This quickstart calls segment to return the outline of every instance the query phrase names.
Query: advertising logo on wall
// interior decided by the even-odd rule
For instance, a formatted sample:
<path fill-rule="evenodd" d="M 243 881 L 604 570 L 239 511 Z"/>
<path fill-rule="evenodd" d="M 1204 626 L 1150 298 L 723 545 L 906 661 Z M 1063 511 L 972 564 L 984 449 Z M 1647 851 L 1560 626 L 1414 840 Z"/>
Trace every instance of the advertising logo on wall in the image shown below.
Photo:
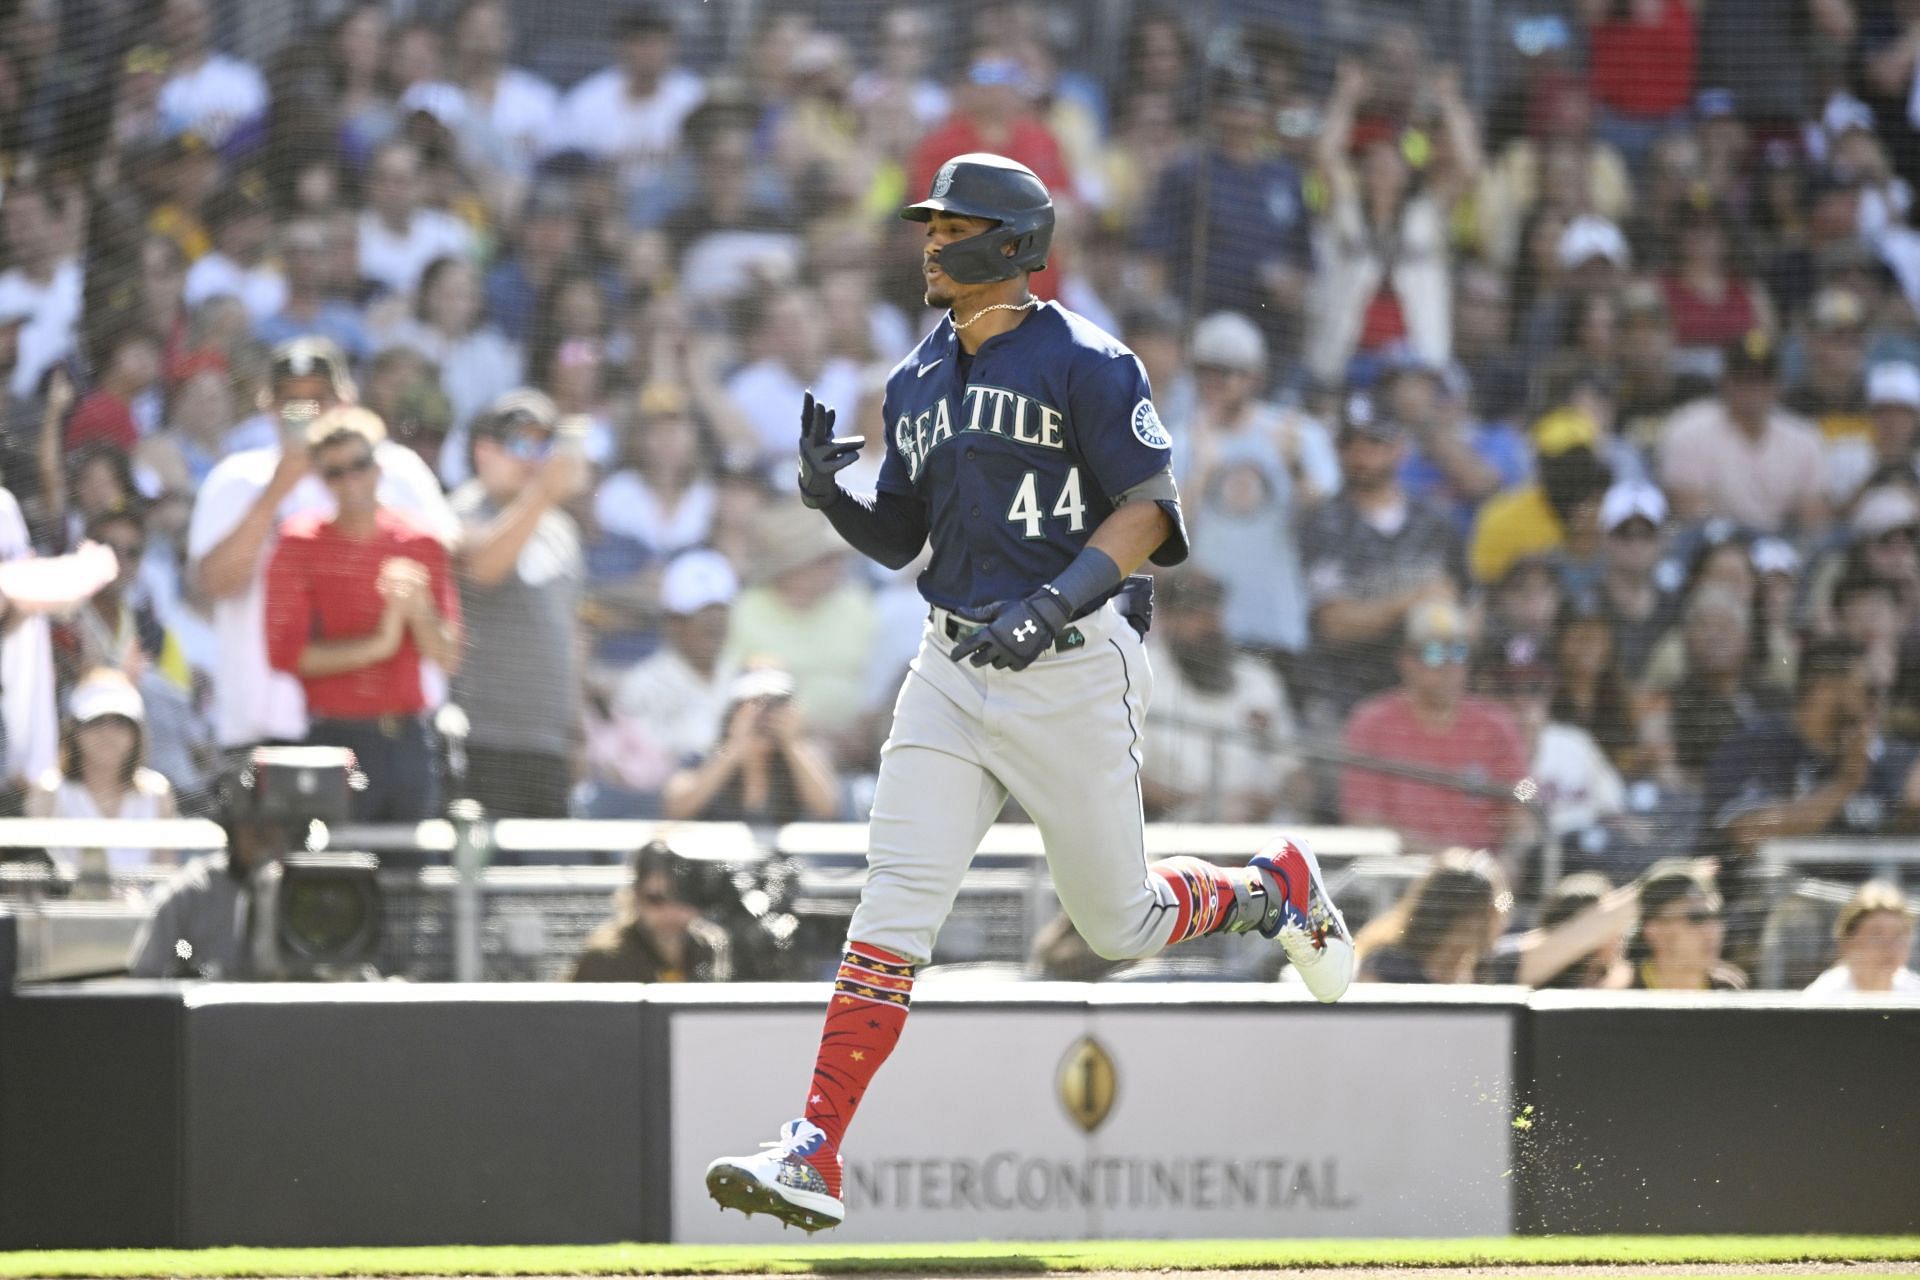
<path fill-rule="evenodd" d="M 1342 1011 L 1336 1014 L 1281 1000 L 1224 1006 L 1041 1004 L 944 1004 L 918 1000 L 906 1033 L 864 1103 L 845 1144 L 847 1220 L 836 1239 L 883 1241 L 1049 1238 L 1505 1234 L 1512 1218 L 1509 1164 L 1510 1015 L 1496 1009 Z M 793 1115 L 818 1036 L 817 1009 L 676 1009 L 672 1023 L 673 1239 L 730 1243 L 775 1238 L 760 1221 L 715 1213 L 700 1178 L 706 1160 L 752 1142 Z"/>

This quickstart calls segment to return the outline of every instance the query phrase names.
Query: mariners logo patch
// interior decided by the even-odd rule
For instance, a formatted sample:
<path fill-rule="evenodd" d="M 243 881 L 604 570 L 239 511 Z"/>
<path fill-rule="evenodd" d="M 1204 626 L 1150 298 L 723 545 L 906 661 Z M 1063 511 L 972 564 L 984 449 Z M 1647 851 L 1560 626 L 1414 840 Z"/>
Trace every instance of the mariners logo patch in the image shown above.
<path fill-rule="evenodd" d="M 931 194 L 931 198 L 943 198 L 948 194 L 953 180 L 955 168 L 955 162 L 950 161 L 939 169 L 933 183 Z"/>
<path fill-rule="evenodd" d="M 1133 433 L 1143 444 L 1156 449 L 1167 449 L 1171 447 L 1171 440 L 1150 399 L 1143 398 L 1136 405 L 1132 413 L 1131 424 Z"/>

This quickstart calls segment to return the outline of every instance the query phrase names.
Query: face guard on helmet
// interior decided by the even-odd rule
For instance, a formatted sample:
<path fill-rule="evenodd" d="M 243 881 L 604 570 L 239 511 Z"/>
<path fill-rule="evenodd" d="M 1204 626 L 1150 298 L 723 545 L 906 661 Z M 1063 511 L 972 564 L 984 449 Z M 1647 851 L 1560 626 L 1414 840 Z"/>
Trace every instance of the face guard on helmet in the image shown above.
<path fill-rule="evenodd" d="M 1054 208 L 1044 183 L 1027 167 L 1004 157 L 988 153 L 967 153 L 950 159 L 937 172 L 927 199 L 904 208 L 899 215 L 905 220 L 928 222 L 938 213 L 986 219 L 997 224 L 985 232 L 948 243 L 936 251 L 935 259 L 944 273 L 959 284 L 984 284 L 1010 279 L 1022 272 L 1045 269 L 1054 223 Z"/>

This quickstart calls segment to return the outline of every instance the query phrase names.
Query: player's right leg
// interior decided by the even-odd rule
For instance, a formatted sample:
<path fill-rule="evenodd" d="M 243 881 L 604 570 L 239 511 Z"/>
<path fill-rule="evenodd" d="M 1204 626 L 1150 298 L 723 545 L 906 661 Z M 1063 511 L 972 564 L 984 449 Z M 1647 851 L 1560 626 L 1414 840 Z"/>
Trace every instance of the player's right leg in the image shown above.
<path fill-rule="evenodd" d="M 856 1109 L 903 1030 L 911 1002 L 914 968 L 926 962 L 978 844 L 1004 803 L 1006 791 L 979 762 L 979 702 L 985 687 L 971 672 L 963 673 L 940 652 L 916 661 L 896 705 L 892 732 L 883 752 L 869 828 L 868 873 L 834 986 L 802 1117 L 784 1124 L 777 1139 L 755 1155 L 716 1159 L 706 1171 L 709 1194 L 723 1207 L 770 1214 L 812 1232 L 842 1221 L 840 1144 Z"/>

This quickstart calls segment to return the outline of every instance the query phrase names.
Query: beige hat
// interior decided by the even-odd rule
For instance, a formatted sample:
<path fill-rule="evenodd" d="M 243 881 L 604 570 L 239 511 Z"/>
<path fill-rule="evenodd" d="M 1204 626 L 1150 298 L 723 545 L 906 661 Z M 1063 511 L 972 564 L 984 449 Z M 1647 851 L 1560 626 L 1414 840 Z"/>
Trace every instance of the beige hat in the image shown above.
<path fill-rule="evenodd" d="M 820 512 L 806 508 L 796 500 L 788 501 L 783 499 L 764 508 L 756 519 L 753 541 L 753 558 L 746 568 L 748 582 L 755 585 L 764 584 L 784 574 L 845 553 L 847 548 Z"/>

